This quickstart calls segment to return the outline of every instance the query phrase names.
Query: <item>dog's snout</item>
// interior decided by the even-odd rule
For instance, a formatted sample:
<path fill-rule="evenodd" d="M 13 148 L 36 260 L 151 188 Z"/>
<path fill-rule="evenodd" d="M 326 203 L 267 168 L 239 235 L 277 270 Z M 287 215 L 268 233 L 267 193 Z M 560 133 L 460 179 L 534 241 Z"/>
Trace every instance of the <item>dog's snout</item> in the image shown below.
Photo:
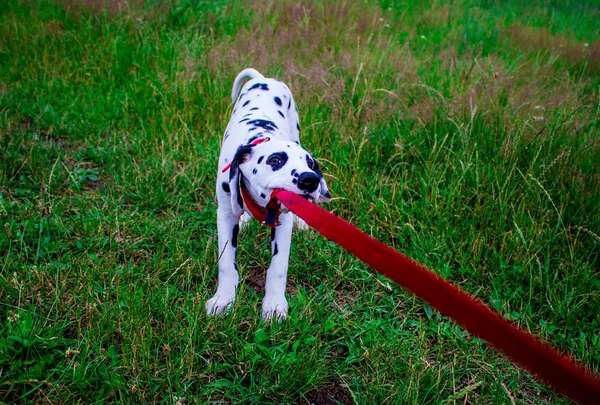
<path fill-rule="evenodd" d="M 306 191 L 310 193 L 316 190 L 318 186 L 320 181 L 319 177 L 315 173 L 309 172 L 305 172 L 300 174 L 298 180 L 298 188 L 301 190 Z"/>

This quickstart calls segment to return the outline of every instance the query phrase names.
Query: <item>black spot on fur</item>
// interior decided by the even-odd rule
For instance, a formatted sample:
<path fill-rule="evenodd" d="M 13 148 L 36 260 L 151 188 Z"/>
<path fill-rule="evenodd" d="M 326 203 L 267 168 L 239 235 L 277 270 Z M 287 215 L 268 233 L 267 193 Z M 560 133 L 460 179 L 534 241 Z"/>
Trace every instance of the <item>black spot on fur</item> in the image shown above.
<path fill-rule="evenodd" d="M 272 242 L 275 238 L 276 233 L 276 229 L 274 227 L 272 228 L 271 229 L 271 240 Z"/>
<path fill-rule="evenodd" d="M 267 131 L 273 131 L 277 129 L 278 129 L 277 125 L 273 122 L 269 120 L 257 119 L 246 122 L 248 126 L 249 125 L 254 125 L 254 126 L 263 128 Z"/>
<path fill-rule="evenodd" d="M 229 184 L 227 182 L 223 182 L 222 184 L 222 188 L 226 193 L 230 193 L 231 192 Z"/>
<path fill-rule="evenodd" d="M 296 126 L 298 131 L 300 131 L 300 127 L 298 122 Z"/>
<path fill-rule="evenodd" d="M 291 98 L 288 103 L 288 109 L 292 108 L 291 107 Z"/>
<path fill-rule="evenodd" d="M 261 198 L 265 199 L 266 197 L 267 196 L 263 193 L 260 194 Z"/>
<path fill-rule="evenodd" d="M 278 254 L 278 247 L 277 243 L 274 243 L 273 253 L 273 257 L 274 256 Z"/>
<path fill-rule="evenodd" d="M 260 156 L 258 160 L 257 159 L 257 164 L 260 164 L 264 158 L 264 156 Z"/>
<path fill-rule="evenodd" d="M 280 111 L 278 110 L 279 115 L 283 118 L 285 118 L 284 114 Z"/>
<path fill-rule="evenodd" d="M 249 118 L 245 118 L 241 120 L 238 122 L 241 123 L 249 120 Z"/>
<path fill-rule="evenodd" d="M 252 114 L 253 113 L 250 113 L 246 114 L 242 117 L 245 117 L 243 118 L 251 116 Z"/>
<path fill-rule="evenodd" d="M 257 127 L 253 127 L 248 130 L 249 132 L 252 131 L 259 129 Z"/>
<path fill-rule="evenodd" d="M 268 85 L 264 83 L 256 83 L 247 90 L 250 91 L 255 89 L 259 89 L 267 91 L 269 90 Z"/>
<path fill-rule="evenodd" d="M 238 204 L 242 209 L 243 207 L 243 198 L 242 194 L 238 192 L 237 195 L 237 200 Z"/>
<path fill-rule="evenodd" d="M 249 110 L 251 111 L 257 110 L 260 108 L 256 107 L 254 107 Z"/>
<path fill-rule="evenodd" d="M 229 134 L 226 130 L 224 137 L 224 139 L 227 139 L 229 136 Z"/>
<path fill-rule="evenodd" d="M 248 100 L 241 106 L 243 107 L 247 106 L 250 102 L 252 100 Z"/>
<path fill-rule="evenodd" d="M 279 106 L 282 106 L 282 102 L 280 98 L 276 96 L 274 98 L 275 103 Z"/>
<path fill-rule="evenodd" d="M 294 176 L 296 175 L 296 171 L 298 170 L 294 169 L 291 171 L 291 175 Z"/>
<path fill-rule="evenodd" d="M 288 159 L 288 155 L 284 152 L 275 152 L 268 157 L 266 163 L 271 167 L 273 171 L 276 171 L 280 169 L 286 164 Z"/>
<path fill-rule="evenodd" d="M 232 232 L 232 245 L 235 249 L 237 246 L 239 230 L 239 225 L 237 224 L 235 225 L 234 226 Z"/>
<path fill-rule="evenodd" d="M 297 184 L 297 180 L 295 177 L 293 180 L 292 178 L 292 183 L 295 184 Z"/>
<path fill-rule="evenodd" d="M 257 174 L 257 169 L 255 169 L 257 168 L 253 169 L 253 174 Z"/>

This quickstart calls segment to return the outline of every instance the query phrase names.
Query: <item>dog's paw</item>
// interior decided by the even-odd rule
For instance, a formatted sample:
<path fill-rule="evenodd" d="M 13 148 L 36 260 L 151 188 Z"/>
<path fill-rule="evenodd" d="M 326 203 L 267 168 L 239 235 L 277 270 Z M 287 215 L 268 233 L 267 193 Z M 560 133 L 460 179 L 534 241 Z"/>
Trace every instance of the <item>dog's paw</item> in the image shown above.
<path fill-rule="evenodd" d="M 262 316 L 263 320 L 267 321 L 273 318 L 280 322 L 286 319 L 288 310 L 288 302 L 284 296 L 273 296 L 269 297 L 265 296 L 262 302 Z"/>
<path fill-rule="evenodd" d="M 210 299 L 206 303 L 206 311 L 209 316 L 214 315 L 220 315 L 226 310 L 230 308 L 233 302 L 233 296 L 227 299 L 218 295 L 216 295 Z"/>

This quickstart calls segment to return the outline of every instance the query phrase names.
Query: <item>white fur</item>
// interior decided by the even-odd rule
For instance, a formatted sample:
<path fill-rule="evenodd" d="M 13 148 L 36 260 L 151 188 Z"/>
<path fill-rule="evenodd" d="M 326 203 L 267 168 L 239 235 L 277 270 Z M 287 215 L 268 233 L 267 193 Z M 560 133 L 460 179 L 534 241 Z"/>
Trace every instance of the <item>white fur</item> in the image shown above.
<path fill-rule="evenodd" d="M 216 191 L 218 202 L 217 217 L 219 256 L 219 270 L 217 291 L 213 297 L 207 301 L 206 307 L 208 314 L 219 314 L 230 307 L 235 298 L 239 277 L 235 262 L 235 252 L 236 228 L 249 219 L 250 213 L 245 205 L 239 206 L 239 182 L 243 181 L 254 199 L 262 206 L 266 206 L 274 189 L 281 188 L 294 192 L 316 202 L 328 202 L 330 198 L 326 183 L 311 156 L 300 146 L 298 116 L 291 92 L 285 84 L 274 79 L 266 78 L 254 69 L 245 69 L 236 76 L 232 90 L 232 99 L 235 104 L 232 116 L 225 132 L 219 159 Z M 285 293 L 292 228 L 294 221 L 293 213 L 282 212 L 279 217 L 280 225 L 275 229 L 271 247 L 273 256 L 267 273 L 262 312 L 263 319 L 277 318 L 286 319 L 288 308 Z M 251 140 L 257 137 L 270 140 L 251 147 Z M 278 169 L 276 157 L 281 157 L 283 152 L 286 158 L 278 160 L 285 163 Z M 298 220 L 298 225 L 303 229 L 307 228 L 304 221 Z M 233 162 L 232 166 L 223 173 L 223 169 Z"/>

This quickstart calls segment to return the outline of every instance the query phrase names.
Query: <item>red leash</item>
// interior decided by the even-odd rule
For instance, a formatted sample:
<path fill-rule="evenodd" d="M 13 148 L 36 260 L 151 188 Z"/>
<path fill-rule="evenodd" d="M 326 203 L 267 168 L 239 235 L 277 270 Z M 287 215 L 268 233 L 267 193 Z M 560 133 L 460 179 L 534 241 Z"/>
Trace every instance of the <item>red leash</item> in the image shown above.
<path fill-rule="evenodd" d="M 331 213 L 291 192 L 283 190 L 275 190 L 272 194 L 272 198 L 276 198 L 286 207 L 327 238 L 338 244 L 374 269 L 391 279 L 428 303 L 439 312 L 451 318 L 472 334 L 485 340 L 504 353 L 512 360 L 540 377 L 575 401 L 584 404 L 600 404 L 600 384 L 596 378 L 569 358 L 562 355 L 549 345 L 538 340 L 531 335 L 512 324 L 478 300 L 462 290 L 441 278 L 431 271 L 361 231 L 359 229 Z"/>

